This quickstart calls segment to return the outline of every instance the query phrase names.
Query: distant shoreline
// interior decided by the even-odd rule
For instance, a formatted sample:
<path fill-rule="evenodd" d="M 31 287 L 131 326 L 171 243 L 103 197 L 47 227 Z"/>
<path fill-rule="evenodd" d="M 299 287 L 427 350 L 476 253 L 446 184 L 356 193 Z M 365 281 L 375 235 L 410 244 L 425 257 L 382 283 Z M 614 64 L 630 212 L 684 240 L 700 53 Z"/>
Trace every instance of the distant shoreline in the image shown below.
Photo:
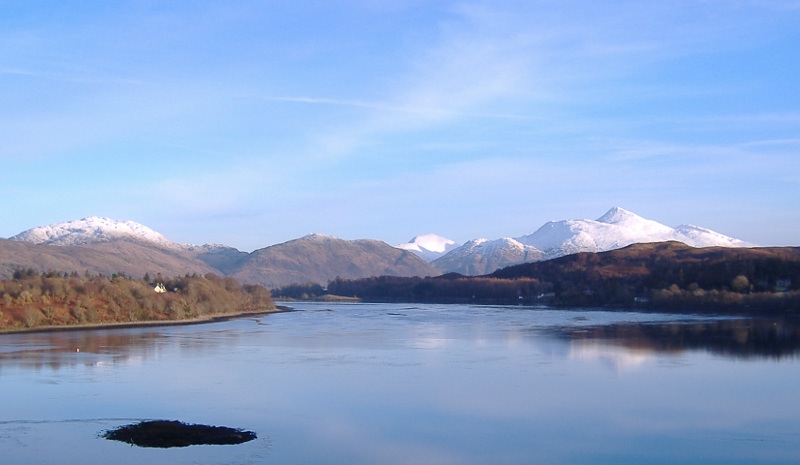
<path fill-rule="evenodd" d="M 245 317 L 266 315 L 276 313 L 282 313 L 292 311 L 291 307 L 281 306 L 275 306 L 275 309 L 231 313 L 225 314 L 212 314 L 190 319 L 178 320 L 153 320 L 122 322 L 95 323 L 85 324 L 50 326 L 45 326 L 29 328 L 6 328 L 0 329 L 0 336 L 8 334 L 18 334 L 58 332 L 66 331 L 79 330 L 118 329 L 188 325 L 193 325 L 226 321 Z"/>

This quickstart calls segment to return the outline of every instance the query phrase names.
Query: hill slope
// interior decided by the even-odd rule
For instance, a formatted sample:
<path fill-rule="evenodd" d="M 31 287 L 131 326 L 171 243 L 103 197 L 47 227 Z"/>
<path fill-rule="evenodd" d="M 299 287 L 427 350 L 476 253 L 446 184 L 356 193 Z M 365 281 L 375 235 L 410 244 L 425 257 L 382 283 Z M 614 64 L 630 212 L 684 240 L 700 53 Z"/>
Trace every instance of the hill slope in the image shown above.
<path fill-rule="evenodd" d="M 67 246 L 43 245 L 0 239 L 0 279 L 9 279 L 16 269 L 31 269 L 41 272 L 49 271 L 70 272 L 74 271 L 108 275 L 121 272 L 136 277 L 140 277 L 147 273 L 154 275 L 160 273 L 166 276 L 179 276 L 189 273 L 216 273 L 220 272 L 184 250 L 160 247 L 151 243 L 132 240 L 121 239 L 88 245 L 73 245 Z"/>
<path fill-rule="evenodd" d="M 315 282 L 323 285 L 336 277 L 347 278 L 358 278 L 383 275 L 400 276 L 431 276 L 440 274 L 437 270 L 422 259 L 411 252 L 398 249 L 383 242 L 372 240 L 358 240 L 352 241 L 319 234 L 313 234 L 304 237 L 255 251 L 243 263 L 233 276 L 243 282 L 259 284 L 269 287 L 278 287 L 294 283 Z"/>
<path fill-rule="evenodd" d="M 717 247 L 697 248 L 678 242 L 635 244 L 621 249 L 598 253 L 579 253 L 552 260 L 517 265 L 494 272 L 487 277 L 499 279 L 535 279 L 555 295 L 556 303 L 580 305 L 587 304 L 629 304 L 638 298 L 652 300 L 674 306 L 679 304 L 694 305 L 737 305 L 742 301 L 741 297 L 747 295 L 752 305 L 756 305 L 755 295 L 760 293 L 781 296 L 782 292 L 800 290 L 800 247 L 738 248 Z"/>

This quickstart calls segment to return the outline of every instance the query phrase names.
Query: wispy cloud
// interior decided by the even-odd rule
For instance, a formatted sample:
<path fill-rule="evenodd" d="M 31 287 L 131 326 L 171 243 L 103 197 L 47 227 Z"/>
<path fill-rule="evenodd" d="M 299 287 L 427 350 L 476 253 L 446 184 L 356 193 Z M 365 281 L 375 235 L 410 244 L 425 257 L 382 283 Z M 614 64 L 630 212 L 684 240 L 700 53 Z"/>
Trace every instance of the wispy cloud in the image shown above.
<path fill-rule="evenodd" d="M 38 74 L 32 71 L 21 69 L 14 69 L 0 68 L 0 74 L 8 75 L 31 76 L 38 76 Z"/>
<path fill-rule="evenodd" d="M 468 120 L 497 120 L 524 121 L 531 118 L 527 112 L 517 112 L 513 100 L 528 97 L 536 91 L 529 86 L 530 56 L 527 40 L 511 33 L 508 37 L 496 37 L 492 32 L 481 31 L 482 26 L 475 24 L 480 18 L 457 14 L 454 19 L 441 27 L 433 43 L 420 43 L 405 52 L 403 69 L 390 77 L 382 80 L 383 89 L 372 93 L 383 95 L 381 99 L 340 98 L 333 96 L 306 96 L 280 95 L 262 97 L 265 101 L 358 108 L 366 111 L 361 115 L 347 115 L 345 120 L 333 122 L 322 132 L 318 132 L 311 137 L 307 152 L 316 158 L 339 159 L 346 158 L 369 145 L 371 141 L 419 131 L 430 131 L 442 126 Z"/>
<path fill-rule="evenodd" d="M 623 84 L 615 84 L 614 80 L 636 68 L 709 49 L 733 47 L 720 39 L 728 37 L 727 31 L 742 21 L 725 16 L 723 25 L 708 31 L 708 10 L 697 6 L 689 14 L 665 5 L 656 11 L 625 5 L 597 8 L 582 4 L 571 9 L 567 19 L 565 9 L 535 6 L 469 3 L 453 6 L 440 24 L 433 41 L 415 43 L 400 59 L 404 64 L 399 72 L 383 80 L 383 91 L 370 90 L 372 95 L 383 95 L 378 99 L 344 98 L 334 95 L 281 95 L 262 97 L 266 101 L 363 109 L 364 114 L 349 114 L 340 121 L 332 121 L 310 138 L 307 152 L 318 158 L 344 159 L 371 145 L 373 141 L 402 134 L 426 132 L 472 119 L 503 119 L 522 123 L 543 121 L 563 132 L 571 127 L 577 135 L 583 128 L 604 124 L 580 109 L 592 104 L 614 104 L 608 99 L 633 97 L 634 93 Z M 653 85 L 643 96 L 676 91 Z M 682 34 L 664 25 L 675 20 Z M 692 88 L 693 92 L 701 93 L 707 90 Z M 638 124 L 629 120 L 622 124 Z M 685 17 L 692 21 L 677 21 Z"/>

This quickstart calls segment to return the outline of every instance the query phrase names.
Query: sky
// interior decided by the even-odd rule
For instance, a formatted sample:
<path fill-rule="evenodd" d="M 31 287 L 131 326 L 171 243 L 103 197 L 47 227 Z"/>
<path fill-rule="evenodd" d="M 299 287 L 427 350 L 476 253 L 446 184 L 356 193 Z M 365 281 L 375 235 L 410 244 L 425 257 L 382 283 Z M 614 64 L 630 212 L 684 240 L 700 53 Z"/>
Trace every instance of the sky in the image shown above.
<path fill-rule="evenodd" d="M 223 243 L 247 252 L 316 232 L 348 239 L 371 238 L 398 245 L 420 234 L 434 233 L 462 243 L 475 238 L 516 237 L 531 233 L 550 220 L 597 218 L 616 205 L 666 225 L 693 224 L 760 245 L 800 245 L 800 0 L 550 1 L 345 0 L 315 1 L 0 0 L 0 238 L 35 227 L 94 216 L 139 222 L 180 243 Z"/>

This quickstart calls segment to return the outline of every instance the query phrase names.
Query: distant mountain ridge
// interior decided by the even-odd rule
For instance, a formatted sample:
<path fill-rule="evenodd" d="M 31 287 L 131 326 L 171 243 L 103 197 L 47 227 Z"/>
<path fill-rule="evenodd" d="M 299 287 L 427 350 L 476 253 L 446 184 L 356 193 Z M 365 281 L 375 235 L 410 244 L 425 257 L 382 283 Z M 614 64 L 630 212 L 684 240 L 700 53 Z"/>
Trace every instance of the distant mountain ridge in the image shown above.
<path fill-rule="evenodd" d="M 9 240 L 29 242 L 37 244 L 67 246 L 68 245 L 83 245 L 110 241 L 123 238 L 132 239 L 138 239 L 154 243 L 166 248 L 189 248 L 187 246 L 173 242 L 161 234 L 141 224 L 131 221 L 121 221 L 95 216 L 91 216 L 82 219 L 29 229 L 9 238 Z"/>
<path fill-rule="evenodd" d="M 596 220 L 587 219 L 554 221 L 546 223 L 533 233 L 515 238 L 504 238 L 491 241 L 484 239 L 471 240 L 431 261 L 433 265 L 443 273 L 454 272 L 470 275 L 480 275 L 490 273 L 502 267 L 556 258 L 582 252 L 602 252 L 622 248 L 635 243 L 646 243 L 676 241 L 695 247 L 750 247 L 755 245 L 697 226 L 684 224 L 673 228 L 639 216 L 620 207 L 614 207 Z"/>
<path fill-rule="evenodd" d="M 225 245 L 209 244 L 198 246 L 173 242 L 154 230 L 132 221 L 118 221 L 106 218 L 90 217 L 79 220 L 34 228 L 4 240 L 0 239 L 0 278 L 9 278 L 16 269 L 33 269 L 41 271 L 85 271 L 109 275 L 120 272 L 140 276 L 146 273 L 173 276 L 189 273 L 214 273 L 235 277 L 245 283 L 276 287 L 296 283 L 315 282 L 323 285 L 338 277 L 351 279 L 379 275 L 404 276 L 434 276 L 441 273 L 426 261 L 410 252 L 401 250 L 380 241 L 364 239 L 352 241 L 319 234 L 314 234 L 247 253 Z"/>
<path fill-rule="evenodd" d="M 672 228 L 652 220 L 646 219 L 619 207 L 613 207 L 605 214 L 596 220 L 566 220 L 546 223 L 534 233 L 517 238 L 521 243 L 533 246 L 543 251 L 546 259 L 582 252 L 602 252 L 622 248 L 635 243 L 646 243 L 676 241 L 695 247 L 721 246 L 726 247 L 746 247 L 754 245 L 707 229 L 689 225 L 682 225 Z"/>
<path fill-rule="evenodd" d="M 324 285 L 336 278 L 350 279 L 385 275 L 394 276 L 435 276 L 441 273 L 437 269 L 413 253 L 393 247 L 381 241 L 366 239 L 352 241 L 321 234 L 311 234 L 301 238 L 257 250 L 250 254 L 240 267 L 232 276 L 244 282 L 258 283 L 273 288 L 298 283 L 314 282 Z"/>
<path fill-rule="evenodd" d="M 220 244 L 198 246 L 173 242 L 154 230 L 132 221 L 119 221 L 94 216 L 75 221 L 33 228 L 0 242 L 0 277 L 10 276 L 14 269 L 23 268 L 64 271 L 83 270 L 107 274 L 118 272 L 137 274 L 161 272 L 169 275 L 212 272 L 237 278 L 242 282 L 274 287 L 297 283 L 315 282 L 324 285 L 337 277 L 352 279 L 382 275 L 399 276 L 432 276 L 452 272 L 468 275 L 483 275 L 508 266 L 545 260 L 582 252 L 599 252 L 617 249 L 636 243 L 676 241 L 695 247 L 721 246 L 728 247 L 748 247 L 752 244 L 697 226 L 683 225 L 672 228 L 615 206 L 597 220 L 568 220 L 548 222 L 533 233 L 515 238 L 475 239 L 458 246 L 452 240 L 433 234 L 418 235 L 408 243 L 392 247 L 384 242 L 370 239 L 347 240 L 316 233 L 248 253 Z"/>

